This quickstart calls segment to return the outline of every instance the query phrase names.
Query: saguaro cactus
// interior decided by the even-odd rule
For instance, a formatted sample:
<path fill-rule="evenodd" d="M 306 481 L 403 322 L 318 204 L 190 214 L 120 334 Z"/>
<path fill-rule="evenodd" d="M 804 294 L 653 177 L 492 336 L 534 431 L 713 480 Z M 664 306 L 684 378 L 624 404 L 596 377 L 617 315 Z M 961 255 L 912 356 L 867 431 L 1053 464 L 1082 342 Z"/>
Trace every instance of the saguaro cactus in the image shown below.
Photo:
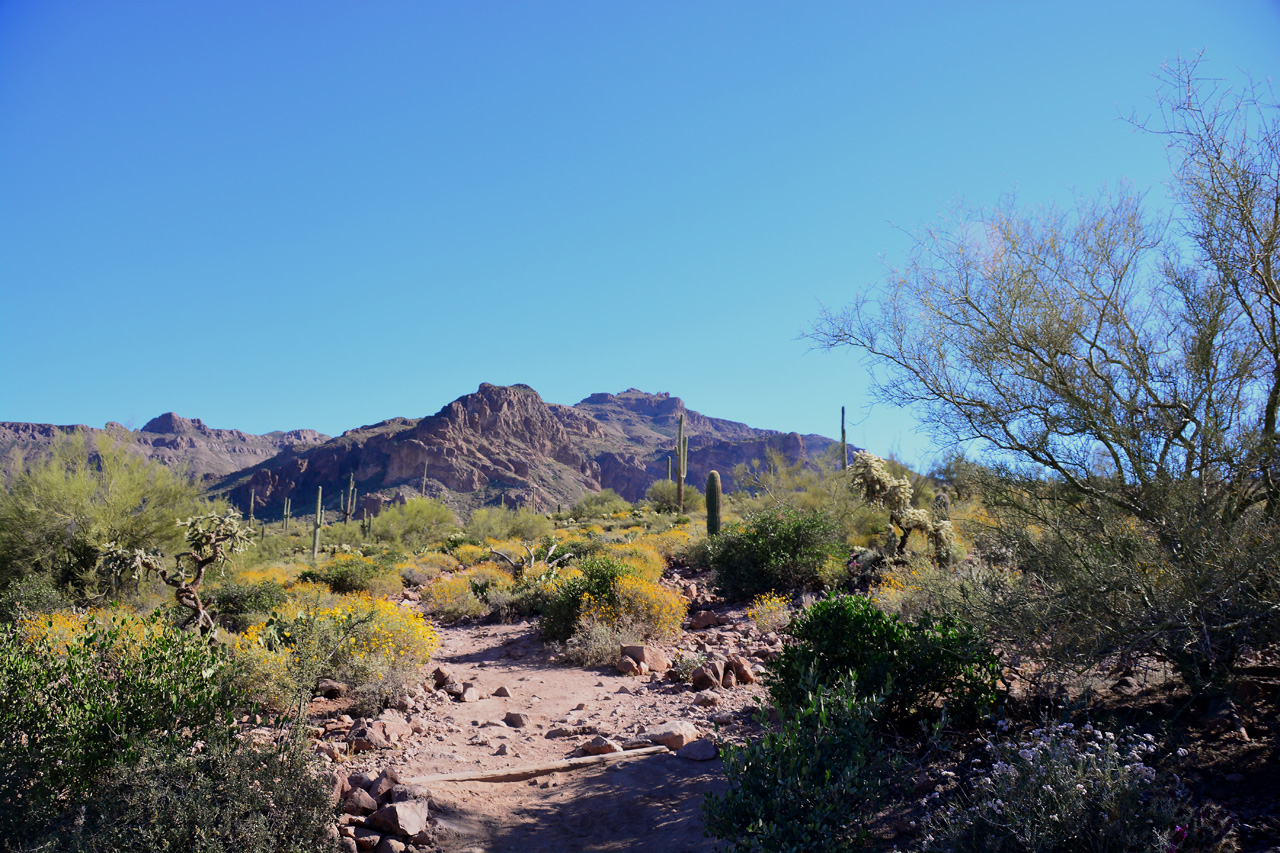
<path fill-rule="evenodd" d="M 354 514 L 355 507 L 356 489 L 354 481 L 354 473 L 349 474 L 349 484 L 346 493 L 343 497 L 341 503 L 341 509 L 343 516 L 343 523 L 345 528 Z"/>
<path fill-rule="evenodd" d="M 848 468 L 849 463 L 846 437 L 845 414 L 845 408 L 843 405 L 841 408 L 841 466 L 842 470 Z"/>
<path fill-rule="evenodd" d="M 256 491 L 251 489 L 250 501 L 249 502 L 248 525 L 248 530 L 252 532 L 254 525 L 254 508 L 256 500 Z"/>
<path fill-rule="evenodd" d="M 282 523 L 282 530 L 287 533 L 289 529 L 289 525 L 291 517 L 291 500 L 285 497 L 284 501 Z"/>
<path fill-rule="evenodd" d="M 687 473 L 687 459 L 688 439 L 684 434 L 684 423 L 685 417 L 683 413 L 679 417 L 676 451 L 676 471 L 677 477 L 676 482 L 677 488 L 676 501 L 680 512 L 684 513 L 684 484 Z"/>
<path fill-rule="evenodd" d="M 712 470 L 708 476 L 706 490 L 707 536 L 717 535 L 721 528 L 721 507 L 722 503 L 721 480 L 718 471 Z"/>
<path fill-rule="evenodd" d="M 313 530 L 313 541 L 312 562 L 316 564 L 318 557 L 320 538 L 320 531 L 323 524 L 322 491 L 322 487 L 318 487 L 317 492 L 317 499 L 316 512 Z"/>

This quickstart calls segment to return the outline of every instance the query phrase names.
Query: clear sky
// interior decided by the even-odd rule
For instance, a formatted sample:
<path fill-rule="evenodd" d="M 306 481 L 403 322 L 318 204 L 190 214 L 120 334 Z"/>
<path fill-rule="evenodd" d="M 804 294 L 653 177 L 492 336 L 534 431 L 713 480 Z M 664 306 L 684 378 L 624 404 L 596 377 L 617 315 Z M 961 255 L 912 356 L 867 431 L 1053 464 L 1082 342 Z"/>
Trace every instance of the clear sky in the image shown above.
<path fill-rule="evenodd" d="M 1119 117 L 1149 111 L 1161 63 L 1205 51 L 1208 73 L 1266 79 L 1280 72 L 1280 2 L 887 3 L 883 2 L 364 2 L 0 0 L 0 420 L 139 425 L 165 410 L 252 432 L 308 427 L 333 434 L 392 416 L 426 416 L 483 382 L 530 384 L 549 402 L 571 404 L 596 391 L 670 391 L 701 412 L 768 428 L 838 435 L 839 406 L 849 406 L 851 442 L 920 463 L 933 453 L 906 412 L 866 410 L 866 373 L 855 353 L 811 351 L 800 335 L 824 303 L 835 307 L 880 278 L 908 243 L 904 234 L 960 200 L 983 205 L 1014 189 L 1025 203 L 1061 202 L 1125 178 L 1162 200 L 1168 167 L 1159 139 L 1136 132 Z"/>

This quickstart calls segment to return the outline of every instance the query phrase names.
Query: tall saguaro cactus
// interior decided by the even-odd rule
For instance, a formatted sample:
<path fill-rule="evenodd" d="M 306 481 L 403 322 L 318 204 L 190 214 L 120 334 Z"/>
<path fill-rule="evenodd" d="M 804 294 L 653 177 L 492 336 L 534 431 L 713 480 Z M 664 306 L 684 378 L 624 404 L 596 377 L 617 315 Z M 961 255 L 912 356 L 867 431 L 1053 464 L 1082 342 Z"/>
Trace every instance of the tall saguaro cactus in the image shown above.
<path fill-rule="evenodd" d="M 354 473 L 349 474 L 349 483 L 347 492 L 343 498 L 341 507 L 343 515 L 343 521 L 344 527 L 348 525 L 350 519 L 354 516 L 355 512 L 356 498 L 357 492 L 354 481 Z"/>
<path fill-rule="evenodd" d="M 680 512 L 684 513 L 684 484 L 687 473 L 687 461 L 688 439 L 684 434 L 684 425 L 685 417 L 682 412 L 679 419 L 676 449 L 676 485 L 677 489 L 676 500 Z"/>
<path fill-rule="evenodd" d="M 721 479 L 718 471 L 712 470 L 708 475 L 706 487 L 706 494 L 707 530 L 708 536 L 716 536 L 721 530 L 721 510 L 722 502 Z"/>
<path fill-rule="evenodd" d="M 841 408 L 841 466 L 842 470 L 848 468 L 849 463 L 846 437 L 845 416 L 845 408 L 843 405 Z"/>
<path fill-rule="evenodd" d="M 322 491 L 322 487 L 318 487 L 317 492 L 317 499 L 316 512 L 313 530 L 313 541 L 312 562 L 316 564 L 318 557 L 320 538 L 320 531 L 323 524 Z"/>
<path fill-rule="evenodd" d="M 284 501 L 282 523 L 282 531 L 287 533 L 289 529 L 289 525 L 291 517 L 291 500 L 285 497 Z"/>

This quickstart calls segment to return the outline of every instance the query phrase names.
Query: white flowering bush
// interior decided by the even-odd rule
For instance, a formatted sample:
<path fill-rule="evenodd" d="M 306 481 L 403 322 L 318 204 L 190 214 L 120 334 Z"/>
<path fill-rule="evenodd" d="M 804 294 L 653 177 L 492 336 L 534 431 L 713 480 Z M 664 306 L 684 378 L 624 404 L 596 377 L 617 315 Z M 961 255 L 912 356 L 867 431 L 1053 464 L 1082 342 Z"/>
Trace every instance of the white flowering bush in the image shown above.
<path fill-rule="evenodd" d="M 1039 853 L 1156 851 L 1163 853 L 1234 849 L 1220 838 L 1214 842 L 1179 816 L 1184 795 L 1173 776 L 1164 787 L 1153 765 L 1156 746 L 1151 735 L 1106 732 L 1089 725 L 1079 728 L 1069 723 L 1032 730 L 1022 737 L 983 741 L 984 756 L 973 760 L 968 775 L 972 781 L 949 804 L 936 793 L 925 799 L 931 810 L 925 850 Z"/>

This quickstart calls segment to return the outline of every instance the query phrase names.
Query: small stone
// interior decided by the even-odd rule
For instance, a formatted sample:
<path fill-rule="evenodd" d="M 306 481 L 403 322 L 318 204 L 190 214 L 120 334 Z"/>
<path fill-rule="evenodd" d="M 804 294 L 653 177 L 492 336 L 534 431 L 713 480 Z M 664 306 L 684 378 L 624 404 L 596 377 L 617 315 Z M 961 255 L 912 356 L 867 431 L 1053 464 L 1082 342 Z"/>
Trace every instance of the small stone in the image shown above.
<path fill-rule="evenodd" d="M 707 739 L 701 739 L 690 742 L 676 752 L 678 757 L 696 761 L 706 761 L 714 759 L 717 754 L 717 748 L 713 740 Z"/>
<path fill-rule="evenodd" d="M 472 703 L 480 701 L 481 697 L 480 691 L 473 686 L 466 686 L 460 695 L 460 701 L 464 703 Z"/>
<path fill-rule="evenodd" d="M 509 748 L 507 744 L 501 744 L 493 755 L 498 756 L 505 756 L 509 754 Z"/>
<path fill-rule="evenodd" d="M 450 671 L 443 667 L 437 667 L 432 673 L 435 689 L 441 689 L 447 684 L 454 681 L 454 677 Z"/>
<path fill-rule="evenodd" d="M 358 815 L 368 815 L 377 810 L 378 804 L 375 798 L 362 788 L 356 787 L 347 793 L 345 800 L 344 811 L 349 814 Z"/>
<path fill-rule="evenodd" d="M 633 695 L 633 691 L 626 686 L 622 685 L 616 692 L 616 694 L 625 695 Z"/>
<path fill-rule="evenodd" d="M 741 655 L 731 655 L 728 661 L 734 675 L 738 683 L 743 684 L 750 684 L 754 683 L 758 680 L 755 675 L 750 663 Z"/>
<path fill-rule="evenodd" d="M 321 678 L 317 685 L 317 695 L 321 696 L 328 699 L 338 699 L 346 696 L 350 689 L 349 685 L 344 683 L 327 678 Z"/>
<path fill-rule="evenodd" d="M 640 674 L 640 664 L 628 655 L 621 655 L 618 660 L 615 667 L 618 672 L 624 675 L 636 675 Z"/>
<path fill-rule="evenodd" d="M 373 850 L 380 842 L 382 837 L 381 833 L 361 827 L 354 829 L 353 837 L 358 849 L 361 850 Z"/>
<path fill-rule="evenodd" d="M 392 790 L 400 781 L 399 777 L 395 770 L 391 768 L 385 768 L 368 787 L 368 794 L 377 799 L 382 799 L 384 795 L 389 794 Z"/>
<path fill-rule="evenodd" d="M 624 751 L 647 748 L 654 746 L 653 742 L 645 738 L 640 738 L 626 741 L 621 745 Z"/>
<path fill-rule="evenodd" d="M 390 836 L 384 836 L 378 845 L 375 849 L 374 853 L 405 853 L 408 845 Z"/>
<path fill-rule="evenodd" d="M 719 704 L 721 697 L 712 690 L 703 690 L 695 695 L 693 702 L 694 706 L 707 707 L 713 707 Z"/>
<path fill-rule="evenodd" d="M 503 720 L 507 726 L 514 728 L 525 728 L 530 726 L 531 722 L 531 718 L 528 714 L 519 712 L 511 711 L 504 716 Z"/>
<path fill-rule="evenodd" d="M 735 673 L 731 668 L 727 668 L 723 676 L 721 684 L 724 688 L 729 689 L 735 688 L 737 685 L 737 679 Z"/>
<path fill-rule="evenodd" d="M 391 791 L 391 801 L 394 803 L 404 802 L 412 800 L 428 800 L 431 795 L 430 790 L 424 786 L 412 784 L 405 784 L 401 783 L 394 786 Z"/>
<path fill-rule="evenodd" d="M 341 853 L 358 853 L 359 849 L 360 849 L 353 837 L 341 837 L 338 841 L 338 847 Z"/>
<path fill-rule="evenodd" d="M 597 755 L 613 753 L 622 751 L 622 746 L 616 742 L 603 736 L 597 736 L 580 748 L 588 755 Z"/>
<path fill-rule="evenodd" d="M 690 616 L 690 628 L 693 630 L 699 630 L 717 625 L 717 618 L 715 614 L 705 610 L 701 610 L 694 613 Z"/>
<path fill-rule="evenodd" d="M 670 669 L 671 664 L 660 648 L 649 645 L 622 646 L 622 654 L 631 658 L 643 668 L 656 672 L 663 672 Z"/>
<path fill-rule="evenodd" d="M 507 686 L 504 685 L 499 687 L 493 692 L 493 696 L 497 697 L 508 698 L 512 696 L 512 692 Z"/>
<path fill-rule="evenodd" d="M 721 686 L 724 676 L 724 665 L 717 661 L 708 661 L 695 669 L 691 675 L 690 682 L 695 690 L 703 690 L 713 687 Z"/>

